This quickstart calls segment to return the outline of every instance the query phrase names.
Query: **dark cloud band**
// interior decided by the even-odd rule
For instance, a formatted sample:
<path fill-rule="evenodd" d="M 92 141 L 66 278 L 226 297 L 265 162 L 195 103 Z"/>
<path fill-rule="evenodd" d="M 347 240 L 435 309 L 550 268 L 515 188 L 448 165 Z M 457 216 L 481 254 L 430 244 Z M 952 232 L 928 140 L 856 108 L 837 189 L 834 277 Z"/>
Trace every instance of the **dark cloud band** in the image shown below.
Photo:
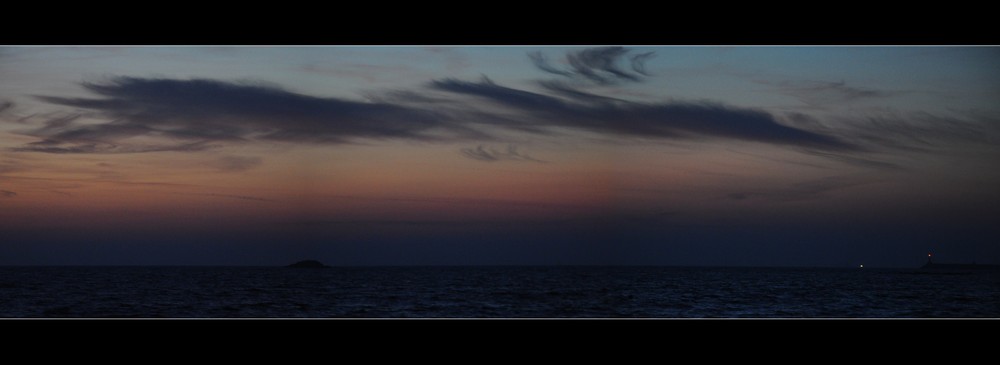
<path fill-rule="evenodd" d="M 600 133 L 608 133 L 651 138 L 687 138 L 720 137 L 778 144 L 793 145 L 823 149 L 847 150 L 858 148 L 837 138 L 780 124 L 771 114 L 755 109 L 739 108 L 709 103 L 670 103 L 652 104 L 632 102 L 614 103 L 570 103 L 553 96 L 505 87 L 485 78 L 479 82 L 469 82 L 452 79 L 436 81 L 431 86 L 441 90 L 483 98 L 503 106 L 519 111 L 536 126 L 553 126 L 583 129 Z M 566 86 L 562 86 L 564 93 L 573 91 Z"/>
<path fill-rule="evenodd" d="M 508 145 L 506 151 L 501 151 L 481 145 L 474 148 L 464 148 L 460 150 L 464 157 L 476 160 L 489 162 L 506 161 L 534 162 L 543 163 L 545 162 L 518 151 L 516 145 Z"/>
<path fill-rule="evenodd" d="M 24 133 L 42 139 L 15 150 L 51 153 L 130 153 L 168 151 L 199 151 L 222 144 L 259 140 L 330 144 L 349 143 L 359 139 L 389 139 L 431 141 L 495 141 L 494 131 L 501 130 L 531 134 L 552 134 L 553 129 L 571 129 L 603 134 L 654 139 L 691 139 L 724 138 L 824 150 L 857 150 L 857 146 L 830 135 L 786 125 L 769 112 L 708 102 L 691 103 L 677 102 L 652 103 L 634 102 L 604 95 L 567 83 L 542 80 L 540 92 L 502 86 L 485 77 L 478 82 L 449 79 L 432 81 L 427 87 L 384 98 L 362 101 L 305 95 L 267 84 L 199 79 L 177 79 L 118 77 L 102 83 L 82 83 L 94 98 L 70 98 L 54 96 L 37 96 L 41 100 L 78 109 L 77 113 L 50 119 L 38 128 Z M 644 53 L 631 56 L 631 72 L 619 68 L 619 60 L 627 56 L 628 50 L 618 46 L 574 51 L 566 56 L 571 69 L 563 70 L 552 67 L 539 52 L 530 55 L 538 68 L 550 73 L 581 76 L 595 82 L 634 81 L 647 74 L 642 63 L 654 54 Z M 519 158 L 516 154 L 467 148 L 462 154 L 484 161 Z M 106 120 L 100 123 L 85 122 L 81 119 Z"/>
<path fill-rule="evenodd" d="M 529 57 L 534 65 L 539 69 L 550 74 L 587 80 L 599 84 L 612 84 L 620 82 L 639 82 L 642 76 L 648 76 L 645 66 L 645 61 L 654 55 L 653 51 L 639 54 L 628 57 L 632 72 L 621 69 L 619 65 L 621 59 L 625 58 L 629 51 L 623 47 L 601 47 L 586 49 L 567 53 L 564 60 L 570 67 L 565 69 L 553 66 L 541 51 L 529 53 Z"/>
<path fill-rule="evenodd" d="M 111 121 L 100 124 L 82 124 L 65 119 L 49 121 L 45 126 L 30 133 L 43 139 L 41 145 L 29 146 L 22 149 L 58 153 L 114 152 L 115 148 L 106 148 L 130 137 L 147 136 L 186 141 L 238 141 L 251 139 L 325 143 L 343 143 L 355 138 L 392 138 L 430 140 L 474 136 L 472 131 L 451 121 L 447 117 L 426 109 L 415 109 L 395 104 L 362 102 L 302 95 L 271 86 L 200 79 L 186 80 L 120 77 L 106 83 L 84 83 L 82 87 L 103 98 L 70 98 L 43 96 L 38 97 L 51 103 L 90 110 Z M 179 144 L 177 150 L 189 150 L 189 144 Z"/>

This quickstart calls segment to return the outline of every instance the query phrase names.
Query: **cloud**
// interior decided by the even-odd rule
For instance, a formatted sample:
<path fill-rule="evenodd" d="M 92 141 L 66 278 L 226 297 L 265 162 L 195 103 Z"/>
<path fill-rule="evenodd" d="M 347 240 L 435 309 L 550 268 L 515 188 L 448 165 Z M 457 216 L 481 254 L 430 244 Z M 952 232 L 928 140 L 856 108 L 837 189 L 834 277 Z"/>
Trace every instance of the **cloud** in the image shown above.
<path fill-rule="evenodd" d="M 874 111 L 867 110 L 850 114 L 827 117 L 828 127 L 809 116 L 794 114 L 786 115 L 793 124 L 814 131 L 820 131 L 851 141 L 860 147 L 855 150 L 836 151 L 805 148 L 797 150 L 802 153 L 860 167 L 884 170 L 907 170 L 907 166 L 893 162 L 872 158 L 873 153 L 894 157 L 897 162 L 901 157 L 914 156 L 913 153 L 940 156 L 963 150 L 975 153 L 995 153 L 1000 137 L 1000 119 L 988 113 L 954 111 L 950 116 L 925 112 Z M 788 161 L 740 152 L 736 152 L 769 160 L 805 165 L 800 161 Z"/>
<path fill-rule="evenodd" d="M 14 104 L 12 102 L 8 101 L 0 101 L 0 114 L 2 114 L 7 110 L 12 108 Z"/>
<path fill-rule="evenodd" d="M 270 200 L 258 197 L 252 196 L 236 195 L 226 194 L 208 193 L 203 194 L 188 194 L 191 195 L 196 195 L 216 197 L 244 200 L 255 201 L 270 201 Z"/>
<path fill-rule="evenodd" d="M 495 199 L 477 199 L 446 197 L 428 197 L 424 198 L 412 197 L 370 197 L 355 195 L 329 195 L 327 197 L 350 200 L 359 200 L 381 202 L 396 202 L 422 204 L 437 204 L 458 205 L 481 206 L 502 206 L 517 207 L 540 208 L 570 210 L 580 210 L 591 211 L 597 207 L 593 206 L 569 204 L 549 203 L 526 201 Z"/>
<path fill-rule="evenodd" d="M 313 219 L 290 221 L 284 223 L 289 225 L 315 227 L 330 226 L 384 225 L 401 226 L 452 226 L 457 227 L 482 226 L 516 226 L 537 225 L 546 227 L 572 225 L 629 224 L 648 224 L 652 223 L 660 225 L 670 224 L 671 219 L 683 213 L 679 211 L 662 211 L 632 213 L 612 212 L 602 212 L 598 214 L 589 214 L 581 216 L 563 216 L 552 218 L 479 219 L 446 220 L 440 219 L 423 219 L 401 220 L 396 219 L 374 220 L 334 219 Z"/>
<path fill-rule="evenodd" d="M 830 176 L 819 179 L 805 181 L 789 185 L 785 189 L 776 190 L 754 191 L 743 191 L 730 193 L 725 196 L 726 199 L 740 201 L 756 198 L 781 202 L 808 200 L 822 198 L 826 193 L 855 186 L 873 183 L 877 181 L 848 176 Z"/>
<path fill-rule="evenodd" d="M 16 192 L 5 190 L 0 190 L 0 195 L 2 195 L 4 197 L 14 197 L 18 195 Z"/>
<path fill-rule="evenodd" d="M 499 151 L 492 148 L 487 148 L 482 145 L 480 145 L 475 148 L 464 148 L 460 150 L 463 155 L 468 158 L 486 162 L 507 161 L 536 162 L 541 163 L 545 163 L 546 162 L 518 152 L 517 147 L 512 144 L 507 146 L 507 151 Z"/>
<path fill-rule="evenodd" d="M 515 225 L 520 226 L 527 224 L 533 224 L 546 223 L 545 221 L 529 220 L 302 220 L 285 223 L 290 225 L 312 227 L 335 226 L 355 227 L 360 226 L 370 226 L 374 225 L 383 226 L 413 226 L 436 227 L 457 227 L 461 228 L 475 226 Z"/>
<path fill-rule="evenodd" d="M 319 74 L 326 74 L 339 77 L 357 78 L 370 83 L 383 82 L 390 82 L 403 78 L 410 78 L 422 76 L 422 74 L 416 70 L 406 66 L 386 66 L 362 64 L 341 64 L 334 66 L 329 66 L 309 64 L 301 66 L 299 69 L 305 72 Z"/>
<path fill-rule="evenodd" d="M 892 91 L 869 88 L 850 86 L 844 81 L 837 82 L 805 80 L 807 81 L 784 81 L 780 82 L 756 81 L 761 84 L 776 86 L 780 92 L 797 98 L 808 105 L 817 105 L 834 103 L 851 102 L 866 99 L 872 99 L 889 97 L 901 94 L 904 91 Z"/>
<path fill-rule="evenodd" d="M 817 194 L 849 187 L 869 183 L 869 181 L 862 180 L 857 178 L 845 176 L 830 176 L 819 179 L 800 182 L 792 185 L 792 187 L 796 189 L 798 193 L 809 194 Z"/>
<path fill-rule="evenodd" d="M 252 156 L 223 156 L 209 163 L 210 166 L 226 172 L 234 172 L 245 171 L 256 167 L 262 164 L 264 160 L 260 157 Z"/>
<path fill-rule="evenodd" d="M 749 193 L 731 193 L 727 195 L 728 198 L 734 200 L 743 200 L 749 198 L 751 194 Z"/>
<path fill-rule="evenodd" d="M 537 68 L 548 73 L 568 77 L 585 79 L 603 85 L 625 82 L 638 82 L 642 76 L 648 76 L 644 64 L 646 60 L 653 56 L 653 52 L 641 53 L 629 58 L 631 68 L 635 73 L 622 70 L 619 66 L 619 60 L 623 59 L 629 51 L 623 47 L 599 47 L 570 52 L 566 53 L 565 60 L 570 67 L 566 69 L 558 68 L 549 63 L 544 54 L 536 51 L 528 54 L 529 58 Z"/>
<path fill-rule="evenodd" d="M 35 129 L 21 132 L 42 140 L 18 147 L 14 151 L 66 154 L 91 153 L 195 152 L 215 148 L 223 144 L 265 141 L 328 144 L 354 143 L 359 140 L 388 139 L 439 142 L 498 140 L 497 130 L 548 136 L 567 130 L 649 139 L 688 139 L 724 138 L 822 150 L 852 151 L 860 148 L 831 134 L 784 124 L 786 120 L 762 110 L 705 102 L 637 102 L 606 96 L 556 81 L 541 81 L 542 92 L 500 86 L 485 76 L 478 82 L 449 79 L 433 80 L 423 89 L 391 91 L 383 97 L 371 97 L 367 102 L 298 94 L 274 85 L 201 79 L 170 79 L 118 77 L 102 83 L 81 83 L 95 98 L 37 97 L 42 100 L 78 110 L 52 117 Z M 616 47 L 581 50 L 566 56 L 573 68 L 567 73 L 630 80 L 645 72 L 640 66 L 652 53 L 633 55 L 633 74 L 621 70 L 615 63 L 629 51 Z M 483 149 L 462 150 L 467 157 L 478 159 L 532 160 L 521 155 Z M 219 162 L 226 169 L 246 169 L 259 162 L 244 159 Z M 541 68 L 547 67 L 541 54 L 533 54 Z"/>
<path fill-rule="evenodd" d="M 107 154 L 130 153 L 140 153 L 174 151 L 185 152 L 201 151 L 216 147 L 202 142 L 185 143 L 169 145 L 138 145 L 132 144 L 122 145 L 110 143 L 90 143 L 73 141 L 44 140 L 44 141 L 31 143 L 26 146 L 13 148 L 12 151 L 19 152 L 38 152 L 58 154 Z"/>
<path fill-rule="evenodd" d="M 548 90 L 563 96 L 568 97 L 577 101 L 591 103 L 615 103 L 626 102 L 625 100 L 618 98 L 610 97 L 587 92 L 583 91 L 561 82 L 555 81 L 542 81 L 538 84 Z"/>
<path fill-rule="evenodd" d="M 852 150 L 858 147 L 835 137 L 782 125 L 772 114 L 756 109 L 732 107 L 716 103 L 687 103 L 679 102 L 652 104 L 635 102 L 587 104 L 569 103 L 557 97 L 501 86 L 486 78 L 479 82 L 470 82 L 453 79 L 437 80 L 432 83 L 433 88 L 454 93 L 478 97 L 521 112 L 530 120 L 523 123 L 532 126 L 565 127 L 637 137 L 694 139 L 704 137 L 719 137 L 768 143 L 837 150 Z"/>
<path fill-rule="evenodd" d="M 996 125 L 996 120 L 990 121 L 982 116 L 973 116 L 973 118 L 963 118 L 942 116 L 929 113 L 912 113 L 885 112 L 852 117 L 841 118 L 837 120 L 848 128 L 848 133 L 854 138 L 878 146 L 911 151 L 933 152 L 937 148 L 953 148 L 960 145 L 978 144 L 983 145 L 994 145 L 1000 140 L 997 136 L 997 130 L 991 130 L 990 125 Z"/>
<path fill-rule="evenodd" d="M 848 86 L 845 81 L 835 82 L 827 82 L 817 81 L 804 84 L 797 87 L 793 87 L 796 92 L 803 93 L 801 92 L 824 94 L 832 94 L 839 97 L 844 100 L 853 100 L 865 98 L 880 98 L 894 95 L 897 93 L 869 88 L 864 88 Z"/>
<path fill-rule="evenodd" d="M 429 53 L 444 57 L 445 66 L 448 71 L 455 72 L 459 72 L 471 67 L 470 63 L 461 51 L 461 47 L 424 47 L 423 49 Z"/>
<path fill-rule="evenodd" d="M 541 70 L 546 72 L 563 76 L 571 76 L 574 74 L 569 71 L 565 71 L 554 67 L 550 64 L 547 59 L 543 53 L 539 51 L 529 52 L 528 55 L 529 58 L 536 67 Z"/>
<path fill-rule="evenodd" d="M 182 80 L 117 77 L 106 83 L 82 83 L 83 88 L 103 98 L 69 98 L 50 96 L 37 96 L 42 100 L 56 104 L 89 110 L 109 121 L 98 124 L 82 124 L 75 120 L 49 121 L 44 127 L 25 133 L 44 139 L 39 143 L 19 150 L 58 153 L 93 153 L 142 152 L 172 150 L 188 151 L 195 147 L 203 147 L 214 141 L 234 142 L 252 140 L 290 141 L 312 143 L 347 143 L 358 138 L 383 139 L 438 140 L 477 136 L 476 132 L 429 109 L 418 109 L 392 104 L 310 96 L 287 91 L 275 86 L 201 79 Z M 123 140 L 139 136 L 184 142 L 147 149 L 127 145 Z"/>
<path fill-rule="evenodd" d="M 650 51 L 650 52 L 641 53 L 631 57 L 631 66 L 634 71 L 645 76 L 651 76 L 647 72 L 645 68 L 645 62 L 650 58 L 655 57 L 655 52 Z"/>
<path fill-rule="evenodd" d="M 874 89 L 854 87 L 847 86 L 845 82 L 842 81 L 838 83 L 828 82 L 813 89 L 817 91 L 829 91 L 840 95 L 843 99 L 852 100 L 866 98 L 880 98 L 894 95 L 898 93 Z"/>
<path fill-rule="evenodd" d="M 20 161 L 15 160 L 11 159 L 6 159 L 4 160 L 0 160 L 0 176 L 8 173 L 15 172 L 25 171 L 30 170 L 29 166 Z"/>
<path fill-rule="evenodd" d="M 796 165 L 820 169 L 829 169 L 830 166 L 823 165 L 801 161 L 794 160 L 781 158 L 777 158 L 765 155 L 745 152 L 727 148 L 726 150 L 733 153 L 748 156 L 762 160 Z"/>
<path fill-rule="evenodd" d="M 219 187 L 191 184 L 170 183 L 158 182 L 127 181 L 115 180 L 100 180 L 72 178 L 50 178 L 30 177 L 8 176 L 3 176 L 4 179 L 12 180 L 29 181 L 36 185 L 43 185 L 52 188 L 59 188 L 63 189 L 78 188 L 84 186 L 83 183 L 93 183 L 97 181 L 104 183 L 126 186 L 156 186 L 186 188 L 217 188 Z M 79 183 L 66 185 L 63 183 Z"/>
<path fill-rule="evenodd" d="M 848 155 L 831 153 L 806 149 L 801 152 L 834 160 L 856 166 L 875 169 L 886 170 L 905 170 L 904 167 L 894 163 Z"/>
<path fill-rule="evenodd" d="M 243 200 L 250 201 L 268 202 L 272 200 L 254 196 L 238 195 L 229 194 L 211 193 L 189 193 L 175 192 L 169 194 L 180 195 L 198 196 L 217 197 L 222 198 Z"/>
<path fill-rule="evenodd" d="M 366 93 L 365 97 L 373 102 L 384 103 L 388 103 L 411 104 L 428 106 L 432 104 L 440 104 L 455 103 L 457 100 L 441 97 L 428 96 L 426 92 L 409 90 L 392 90 L 378 93 Z"/>

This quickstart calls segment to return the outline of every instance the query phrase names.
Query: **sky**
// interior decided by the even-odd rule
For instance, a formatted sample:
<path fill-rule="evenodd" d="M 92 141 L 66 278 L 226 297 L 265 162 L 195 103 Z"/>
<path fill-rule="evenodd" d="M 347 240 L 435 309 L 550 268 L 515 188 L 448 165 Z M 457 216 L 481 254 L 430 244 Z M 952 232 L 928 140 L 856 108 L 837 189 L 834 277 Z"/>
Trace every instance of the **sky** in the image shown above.
<path fill-rule="evenodd" d="M 333 265 L 611 265 L 916 267 L 932 252 L 942 262 L 1000 263 L 1000 47 L 633 47 L 453 46 L 443 47 L 333 46 L 311 47 L 72 47 L 0 46 L 0 265 L 281 265 L 312 258 Z"/>

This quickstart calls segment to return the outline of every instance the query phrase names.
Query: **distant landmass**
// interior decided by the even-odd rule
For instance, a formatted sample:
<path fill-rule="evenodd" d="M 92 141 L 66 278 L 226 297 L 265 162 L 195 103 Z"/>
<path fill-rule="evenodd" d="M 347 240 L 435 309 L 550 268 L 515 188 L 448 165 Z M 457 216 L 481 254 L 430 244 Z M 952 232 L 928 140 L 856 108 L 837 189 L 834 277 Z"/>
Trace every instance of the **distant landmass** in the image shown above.
<path fill-rule="evenodd" d="M 967 273 L 985 271 L 1000 271 L 1000 265 L 986 265 L 973 263 L 969 264 L 943 263 L 933 263 L 929 255 L 927 262 L 918 270 L 922 272 L 937 273 Z"/>
<path fill-rule="evenodd" d="M 303 260 L 287 266 L 285 267 L 296 268 L 326 268 L 330 267 L 318 261 L 314 260 Z"/>

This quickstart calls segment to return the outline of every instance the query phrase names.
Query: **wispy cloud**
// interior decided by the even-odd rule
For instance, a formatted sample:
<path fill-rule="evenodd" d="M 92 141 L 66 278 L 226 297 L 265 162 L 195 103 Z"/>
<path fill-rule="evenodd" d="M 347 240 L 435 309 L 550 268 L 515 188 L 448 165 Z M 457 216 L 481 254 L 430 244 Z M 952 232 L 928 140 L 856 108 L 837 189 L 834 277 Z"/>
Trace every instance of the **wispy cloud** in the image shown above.
<path fill-rule="evenodd" d="M 20 161 L 12 159 L 5 159 L 0 161 L 0 176 L 13 172 L 25 171 L 30 170 L 30 166 Z"/>
<path fill-rule="evenodd" d="M 241 200 L 263 202 L 269 202 L 272 200 L 254 196 L 242 195 L 229 194 L 215 193 L 194 193 L 176 192 L 172 192 L 167 194 L 178 195 L 199 196 L 212 197 Z"/>
<path fill-rule="evenodd" d="M 257 167 L 263 163 L 263 158 L 254 156 L 223 156 L 209 163 L 211 167 L 227 172 L 234 172 L 245 171 Z"/>
<path fill-rule="evenodd" d="M 779 92 L 794 97 L 807 104 L 814 106 L 823 106 L 837 103 L 850 102 L 868 99 L 884 98 L 902 94 L 906 91 L 881 90 L 873 88 L 850 86 L 843 80 L 838 82 L 806 80 L 802 81 L 789 81 L 775 82 L 758 80 L 757 83 L 776 87 Z"/>
<path fill-rule="evenodd" d="M 16 192 L 5 190 L 0 190 L 0 195 L 4 196 L 5 197 L 14 197 L 18 195 Z"/>
<path fill-rule="evenodd" d="M 878 182 L 873 180 L 849 176 L 829 176 L 820 179 L 810 180 L 792 184 L 782 189 L 768 190 L 757 190 L 733 192 L 726 195 L 726 199 L 739 201 L 755 199 L 761 199 L 782 202 L 788 202 L 823 198 L 829 193 L 838 190 L 846 189 L 851 187 Z"/>
<path fill-rule="evenodd" d="M 459 205 L 482 206 L 502 206 L 557 209 L 570 210 L 592 210 L 598 208 L 594 206 L 538 202 L 517 200 L 493 199 L 477 199 L 445 197 L 373 197 L 354 195 L 330 195 L 326 197 L 341 199 L 386 202 L 397 202 L 423 204 L 436 204 Z"/>
<path fill-rule="evenodd" d="M 510 161 L 546 163 L 543 161 L 522 153 L 517 150 L 517 146 L 510 144 L 505 151 L 501 151 L 482 145 L 472 148 L 464 148 L 459 151 L 468 158 L 487 162 Z"/>
<path fill-rule="evenodd" d="M 185 151 L 206 146 L 213 141 L 269 140 L 320 143 L 347 143 L 357 138 L 432 140 L 477 136 L 475 132 L 450 120 L 445 116 L 427 109 L 416 109 L 394 104 L 361 102 L 335 98 L 323 98 L 294 93 L 274 86 L 201 79 L 184 80 L 119 77 L 105 83 L 82 83 L 84 89 L 104 98 L 69 98 L 50 96 L 38 96 L 42 100 L 55 104 L 91 110 L 110 121 L 99 124 L 80 124 L 73 120 L 58 122 L 50 121 L 43 127 L 27 133 L 44 139 L 39 144 L 21 149 L 27 151 L 58 153 L 102 153 L 176 150 Z M 139 136 L 184 141 L 180 144 L 151 148 L 123 147 L 123 140 Z"/>
<path fill-rule="evenodd" d="M 729 148 L 725 150 L 737 154 L 751 157 L 762 160 L 796 165 L 820 169 L 829 169 L 830 166 L 807 162 L 783 158 L 777 158 L 770 156 L 760 154 L 750 153 Z"/>
<path fill-rule="evenodd" d="M 89 143 L 70 140 L 43 140 L 45 141 L 35 142 L 22 147 L 16 147 L 11 150 L 18 152 L 40 152 L 58 154 L 98 154 L 137 153 L 160 152 L 171 151 L 188 152 L 201 151 L 216 147 L 205 142 L 196 142 L 167 145 L 118 144 L 110 143 Z"/>
<path fill-rule="evenodd" d="M 462 71 L 470 67 L 472 65 L 462 53 L 460 47 L 425 47 L 424 50 L 433 54 L 444 57 L 445 66 L 449 71 L 456 72 Z"/>
<path fill-rule="evenodd" d="M 49 118 L 42 125 L 22 133 L 42 140 L 17 147 L 13 151 L 55 153 L 134 153 L 172 151 L 184 152 L 201 151 L 225 144 L 265 141 L 329 144 L 353 143 L 359 140 L 412 140 L 429 142 L 496 141 L 498 131 L 544 135 L 570 130 L 645 139 L 672 139 L 699 140 L 723 138 L 830 151 L 853 151 L 861 148 L 833 134 L 786 125 L 781 117 L 759 109 L 730 106 L 716 102 L 637 102 L 603 94 L 573 84 L 550 80 L 538 82 L 540 92 L 503 86 L 484 76 L 479 82 L 450 79 L 433 80 L 424 89 L 398 90 L 363 101 L 305 95 L 268 84 L 200 79 L 169 79 L 118 77 L 102 83 L 81 83 L 95 98 L 37 97 L 44 101 L 74 108 L 79 112 Z M 626 57 L 629 51 L 619 46 L 575 51 L 565 55 L 570 68 L 560 69 L 547 63 L 539 52 L 530 55 L 541 70 L 602 83 L 637 80 L 646 73 L 642 63 L 654 54 L 644 53 Z M 534 160 L 516 153 L 489 150 L 484 147 L 462 151 L 468 157 L 485 161 L 508 160 Z M 251 167 L 260 161 L 244 159 L 221 162 L 236 169 Z M 632 71 L 625 71 L 618 63 L 629 58 Z"/>
<path fill-rule="evenodd" d="M 347 143 L 357 139 L 405 139 L 427 141 L 488 140 L 492 137 L 483 127 L 496 127 L 530 133 L 549 133 L 546 127 L 559 127 L 647 138 L 701 139 L 709 136 L 824 149 L 851 149 L 855 146 L 834 137 L 783 125 L 772 115 L 761 110 L 732 107 L 714 103 L 637 103 L 582 92 L 567 85 L 549 84 L 548 88 L 563 94 L 573 94 L 579 102 L 571 103 L 555 96 L 498 85 L 487 78 L 477 83 L 451 79 L 432 81 L 430 89 L 448 92 L 439 97 L 473 97 L 479 100 L 470 104 L 455 103 L 446 112 L 413 98 L 406 104 L 387 102 L 360 102 L 296 94 L 276 87 L 208 80 L 139 79 L 124 77 L 105 84 L 84 83 L 86 89 L 105 98 L 68 98 L 45 96 L 39 98 L 53 103 L 90 110 L 107 119 L 104 123 L 79 123 L 80 114 L 67 115 L 48 120 L 40 127 L 25 133 L 43 139 L 14 150 L 54 153 L 131 153 L 173 151 L 200 151 L 215 147 L 217 142 L 235 143 L 256 140 L 270 140 L 315 143 Z M 163 142 L 156 144 L 130 142 L 132 137 L 151 137 Z M 504 110 L 491 112 L 479 110 L 483 102 L 499 105 Z"/>
<path fill-rule="evenodd" d="M 125 186 L 155 186 L 166 187 L 189 188 L 221 188 L 216 186 L 208 186 L 192 184 L 168 183 L 161 182 L 139 181 L 107 180 L 102 180 L 75 178 L 52 178 L 34 177 L 12 176 L 2 176 L 6 180 L 29 181 L 34 185 L 45 188 L 52 188 L 69 189 L 83 187 L 83 184 L 104 183 Z M 65 183 L 73 183 L 71 184 L 63 184 Z"/>
<path fill-rule="evenodd" d="M 252 196 L 239 195 L 225 194 L 212 193 L 196 194 L 192 193 L 186 195 L 197 195 L 215 197 L 244 200 L 253 201 L 262 201 L 260 202 L 271 201 L 264 198 Z"/>
<path fill-rule="evenodd" d="M 916 113 L 882 112 L 850 117 L 842 117 L 837 120 L 846 127 L 846 133 L 857 139 L 876 146 L 913 151 L 936 152 L 933 150 L 952 146 L 973 144 L 986 145 L 994 145 L 999 141 L 998 134 L 999 130 L 994 127 L 990 129 L 990 122 L 981 116 L 977 119 L 938 115 L 924 112 Z"/>
<path fill-rule="evenodd" d="M 412 226 L 435 227 L 459 227 L 482 226 L 509 225 L 519 225 L 545 223 L 544 221 L 530 220 L 304 220 L 288 222 L 286 224 L 297 226 L 313 227 L 334 226 L 350 227 L 367 226 Z"/>
<path fill-rule="evenodd" d="M 323 65 L 310 64 L 301 66 L 299 69 L 308 73 L 323 74 L 340 77 L 358 78 L 370 83 L 390 81 L 396 80 L 402 77 L 419 77 L 423 75 L 416 70 L 406 66 L 389 66 L 358 64 L 345 64 L 329 66 Z"/>
<path fill-rule="evenodd" d="M 903 166 L 894 163 L 867 158 L 843 154 L 832 153 L 807 149 L 800 151 L 807 154 L 823 157 L 848 164 L 861 167 L 884 170 L 906 170 Z"/>
<path fill-rule="evenodd" d="M 671 222 L 669 221 L 683 213 L 679 211 L 662 211 L 632 213 L 610 212 L 605 212 L 580 216 L 564 216 L 556 218 L 543 218 L 533 219 L 529 218 L 515 219 L 464 219 L 460 220 L 428 219 L 399 220 L 395 219 L 375 220 L 327 219 L 317 219 L 290 221 L 284 224 L 311 227 L 336 226 L 354 227 L 363 225 L 406 226 L 422 226 L 429 227 L 442 226 L 453 227 L 488 226 L 514 226 L 523 227 L 529 225 L 537 225 L 549 227 L 568 225 L 633 224 L 647 224 L 652 223 L 662 226 Z"/>
<path fill-rule="evenodd" d="M 772 115 L 761 110 L 733 107 L 715 103 L 684 103 L 680 102 L 653 104 L 633 102 L 622 104 L 587 104 L 569 103 L 557 97 L 498 85 L 489 79 L 485 78 L 478 83 L 451 79 L 433 81 L 432 86 L 437 89 L 482 98 L 523 113 L 525 118 L 531 118 L 530 125 L 537 126 L 566 127 L 605 133 L 651 138 L 697 139 L 707 137 L 718 137 L 825 149 L 850 150 L 858 147 L 835 137 L 783 125 Z"/>
<path fill-rule="evenodd" d="M 599 47 L 570 52 L 565 55 L 565 61 L 569 67 L 564 69 L 551 64 L 543 53 L 538 51 L 529 53 L 529 57 L 537 68 L 551 74 L 588 80 L 600 84 L 612 84 L 620 82 L 638 82 L 642 76 L 648 76 L 644 64 L 646 60 L 653 56 L 653 52 L 642 53 L 627 57 L 633 72 L 623 70 L 619 65 L 630 51 L 622 47 Z"/>
<path fill-rule="evenodd" d="M 565 83 L 557 81 L 545 80 L 538 83 L 544 88 L 559 95 L 567 97 L 581 102 L 592 103 L 622 103 L 627 101 L 619 98 L 618 98 L 601 95 L 584 91 L 573 87 Z"/>
<path fill-rule="evenodd" d="M 637 54 L 630 58 L 631 64 L 632 69 L 636 72 L 645 76 L 650 76 L 650 74 L 646 71 L 645 66 L 645 62 L 649 59 L 655 57 L 655 52 L 650 51 L 650 52 L 641 53 Z"/>

